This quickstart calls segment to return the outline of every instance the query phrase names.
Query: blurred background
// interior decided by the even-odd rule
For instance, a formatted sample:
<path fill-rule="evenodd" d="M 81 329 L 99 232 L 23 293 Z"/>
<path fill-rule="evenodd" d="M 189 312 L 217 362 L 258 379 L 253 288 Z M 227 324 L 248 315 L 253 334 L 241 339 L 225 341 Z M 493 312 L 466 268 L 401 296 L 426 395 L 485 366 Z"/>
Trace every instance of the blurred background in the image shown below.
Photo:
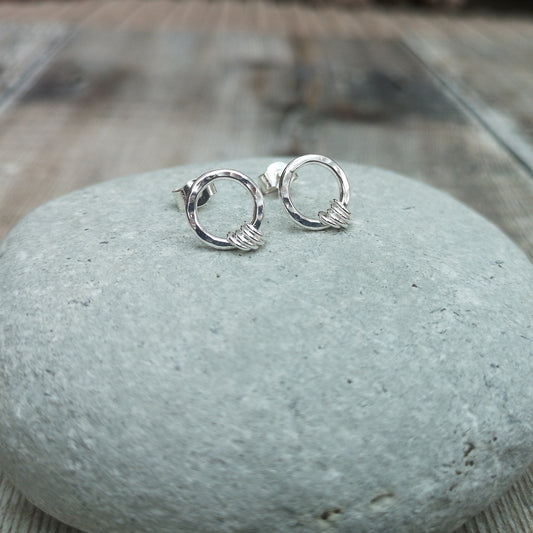
<path fill-rule="evenodd" d="M 0 1 L 0 241 L 22 216 L 45 201 L 75 189 L 120 176 L 193 162 L 206 162 L 241 157 L 270 156 L 287 160 L 292 156 L 315 152 L 337 159 L 388 168 L 430 184 L 455 196 L 495 222 L 533 259 L 533 2 L 529 0 L 317 0 L 305 1 L 231 0 L 85 0 L 33 2 Z M 533 532 L 533 478 L 530 471 L 506 497 L 462 528 L 461 532 Z M 0 476 L 0 533 L 73 531 L 36 510 Z"/>
<path fill-rule="evenodd" d="M 388 168 L 427 182 L 466 202 L 504 229 L 531 256 L 533 234 L 531 177 L 533 173 L 533 33 L 532 2 L 484 0 L 315 0 L 298 2 L 258 0 L 85 0 L 81 1 L 0 2 L 0 240 L 27 211 L 56 196 L 99 181 L 185 163 L 255 156 L 286 157 L 315 152 L 339 159 Z"/>

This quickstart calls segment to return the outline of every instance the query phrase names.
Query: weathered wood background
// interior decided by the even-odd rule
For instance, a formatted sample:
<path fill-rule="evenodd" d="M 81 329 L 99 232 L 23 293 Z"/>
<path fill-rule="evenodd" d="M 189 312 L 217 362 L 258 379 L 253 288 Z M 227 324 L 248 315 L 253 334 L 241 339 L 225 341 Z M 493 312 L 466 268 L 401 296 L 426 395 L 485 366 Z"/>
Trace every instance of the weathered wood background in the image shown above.
<path fill-rule="evenodd" d="M 435 15 L 370 10 L 348 11 L 325 7 L 318 10 L 303 5 L 250 2 L 186 0 L 180 1 L 116 1 L 44 2 L 37 4 L 0 3 L 0 240 L 27 211 L 56 196 L 112 177 L 186 163 L 253 155 L 287 155 L 317 152 L 341 159 L 390 168 L 429 183 L 452 194 L 496 223 L 533 259 L 533 20 L 525 18 Z M 506 495 L 460 529 L 462 533 L 533 532 L 533 473 L 530 469 Z M 0 474 L 0 533 L 28 533 L 75 532 L 30 505 Z"/>

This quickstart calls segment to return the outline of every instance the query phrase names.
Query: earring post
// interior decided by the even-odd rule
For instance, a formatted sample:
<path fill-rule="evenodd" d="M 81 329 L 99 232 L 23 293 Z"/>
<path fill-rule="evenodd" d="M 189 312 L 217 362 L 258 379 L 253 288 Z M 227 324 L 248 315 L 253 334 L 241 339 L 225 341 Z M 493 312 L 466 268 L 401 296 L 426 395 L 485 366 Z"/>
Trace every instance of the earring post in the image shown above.
<path fill-rule="evenodd" d="M 268 166 L 266 171 L 258 177 L 260 187 L 263 194 L 270 194 L 278 191 L 279 184 L 281 179 L 281 176 L 286 166 L 286 164 L 280 161 L 272 163 Z"/>
<path fill-rule="evenodd" d="M 187 200 L 195 180 L 191 180 L 183 186 L 172 191 L 172 192 L 178 211 L 185 211 Z M 216 192 L 216 188 L 214 184 L 210 182 L 203 190 L 198 197 L 198 207 L 205 205 Z"/>

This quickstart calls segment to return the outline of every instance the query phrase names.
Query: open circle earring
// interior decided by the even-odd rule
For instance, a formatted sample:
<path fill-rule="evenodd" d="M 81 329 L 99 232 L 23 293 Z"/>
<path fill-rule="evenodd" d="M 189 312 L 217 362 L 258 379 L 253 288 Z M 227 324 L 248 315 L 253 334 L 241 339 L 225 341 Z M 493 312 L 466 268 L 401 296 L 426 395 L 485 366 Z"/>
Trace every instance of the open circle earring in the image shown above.
<path fill-rule="evenodd" d="M 264 216 L 264 199 L 260 190 L 251 179 L 239 171 L 227 169 L 220 169 L 206 172 L 197 178 L 188 182 L 182 187 L 173 191 L 178 210 L 184 210 L 190 225 L 197 237 L 210 246 L 217 249 L 224 250 L 236 248 L 245 251 L 255 250 L 264 244 L 263 235 L 259 230 Z M 254 209 L 251 223 L 245 222 L 237 231 L 227 233 L 226 238 L 218 237 L 208 232 L 201 226 L 198 215 L 198 208 L 208 202 L 216 192 L 214 181 L 220 179 L 234 180 L 249 191 L 254 201 Z"/>
<path fill-rule="evenodd" d="M 338 229 L 345 228 L 349 225 L 351 214 L 347 207 L 350 199 L 350 186 L 347 178 L 341 167 L 333 160 L 325 156 L 314 154 L 308 154 L 294 159 L 286 165 L 282 163 L 274 163 L 268 167 L 267 171 L 258 178 L 262 189 L 266 193 L 271 192 L 278 189 L 280 198 L 284 207 L 289 215 L 296 224 L 306 229 L 313 230 L 322 230 L 330 227 Z M 291 198 L 290 189 L 292 183 L 297 177 L 297 170 L 307 164 L 318 164 L 324 166 L 334 174 L 338 181 L 340 198 L 332 200 L 329 208 L 325 211 L 319 211 L 317 219 L 306 217 L 295 207 Z"/>

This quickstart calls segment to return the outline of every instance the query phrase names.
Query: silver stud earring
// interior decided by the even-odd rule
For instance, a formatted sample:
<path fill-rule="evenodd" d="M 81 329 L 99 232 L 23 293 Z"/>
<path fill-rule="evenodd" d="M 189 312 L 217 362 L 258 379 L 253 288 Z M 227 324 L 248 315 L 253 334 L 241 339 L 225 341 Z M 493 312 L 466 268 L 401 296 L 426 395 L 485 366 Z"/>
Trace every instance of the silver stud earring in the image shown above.
<path fill-rule="evenodd" d="M 280 161 L 269 165 L 266 172 L 258 178 L 263 193 L 268 194 L 277 190 L 283 205 L 290 217 L 297 225 L 310 230 L 322 230 L 330 227 L 339 229 L 348 227 L 351 214 L 348 208 L 350 197 L 350 188 L 348 180 L 342 168 L 333 160 L 325 156 L 314 154 L 308 154 L 294 159 L 286 165 Z M 338 181 L 340 198 L 332 200 L 329 209 L 318 212 L 318 219 L 309 218 L 304 215 L 294 206 L 290 194 L 291 183 L 297 178 L 297 170 L 307 164 L 318 164 L 324 166 L 334 174 Z"/>
<path fill-rule="evenodd" d="M 249 177 L 239 171 L 227 169 L 207 171 L 197 178 L 188 182 L 182 187 L 172 191 L 178 210 L 185 212 L 190 225 L 197 237 L 210 246 L 217 249 L 224 250 L 236 248 L 245 251 L 255 250 L 264 244 L 263 235 L 259 230 L 264 216 L 264 200 L 261 191 Z M 216 192 L 214 182 L 218 179 L 234 180 L 249 191 L 254 201 L 254 211 L 251 223 L 245 222 L 238 230 L 228 233 L 226 238 L 217 237 L 204 230 L 199 221 L 198 214 L 198 208 L 207 203 Z"/>

